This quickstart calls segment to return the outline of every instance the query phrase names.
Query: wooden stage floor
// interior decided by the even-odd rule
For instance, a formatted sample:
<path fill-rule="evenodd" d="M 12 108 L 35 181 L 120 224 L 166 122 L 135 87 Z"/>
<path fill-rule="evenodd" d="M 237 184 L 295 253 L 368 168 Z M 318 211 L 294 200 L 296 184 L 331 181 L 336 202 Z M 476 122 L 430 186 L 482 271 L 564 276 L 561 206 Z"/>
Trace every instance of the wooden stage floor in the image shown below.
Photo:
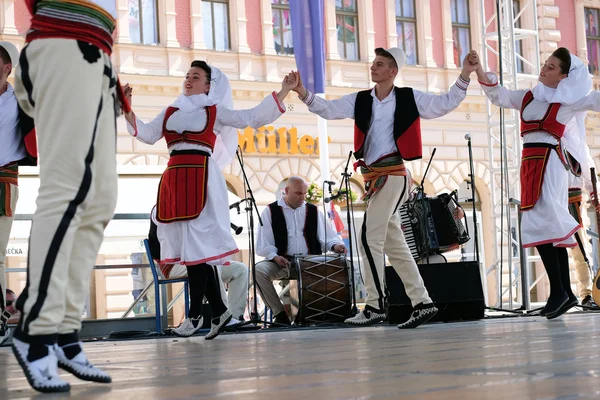
<path fill-rule="evenodd" d="M 70 395 L 39 395 L 30 389 L 9 348 L 0 347 L 0 399 L 58 398 L 89 399 L 301 399 L 479 399 L 600 399 L 600 313 L 569 314 L 553 322 L 540 317 L 489 319 L 474 322 L 429 324 L 414 330 L 399 331 L 395 326 L 383 325 L 368 328 L 314 329 L 226 334 L 207 342 L 200 336 L 186 339 L 170 338 L 86 343 L 85 348 L 91 360 L 111 373 L 114 382 L 110 385 L 86 383 L 64 373 L 73 386 Z"/>

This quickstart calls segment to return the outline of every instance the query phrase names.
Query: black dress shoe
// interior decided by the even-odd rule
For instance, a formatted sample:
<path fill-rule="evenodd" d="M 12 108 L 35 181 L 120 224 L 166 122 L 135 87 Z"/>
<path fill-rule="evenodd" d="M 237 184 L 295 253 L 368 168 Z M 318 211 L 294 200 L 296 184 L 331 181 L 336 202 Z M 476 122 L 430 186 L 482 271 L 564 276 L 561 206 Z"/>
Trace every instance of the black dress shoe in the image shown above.
<path fill-rule="evenodd" d="M 276 315 L 273 322 L 277 324 L 279 324 L 289 326 L 291 325 L 291 322 L 285 311 L 282 311 Z"/>
<path fill-rule="evenodd" d="M 578 305 L 578 300 L 573 294 L 572 298 L 570 295 L 567 299 L 559 309 L 558 311 L 551 313 L 550 311 L 546 316 L 546 318 L 550 320 L 558 317 L 562 315 L 568 311 L 568 310 L 577 305 Z"/>
<path fill-rule="evenodd" d="M 549 297 L 546 304 L 542 310 L 544 312 L 544 316 L 549 317 L 547 316 L 557 313 L 561 309 L 563 305 L 569 302 L 569 297 L 566 292 L 561 295 L 552 297 Z"/>

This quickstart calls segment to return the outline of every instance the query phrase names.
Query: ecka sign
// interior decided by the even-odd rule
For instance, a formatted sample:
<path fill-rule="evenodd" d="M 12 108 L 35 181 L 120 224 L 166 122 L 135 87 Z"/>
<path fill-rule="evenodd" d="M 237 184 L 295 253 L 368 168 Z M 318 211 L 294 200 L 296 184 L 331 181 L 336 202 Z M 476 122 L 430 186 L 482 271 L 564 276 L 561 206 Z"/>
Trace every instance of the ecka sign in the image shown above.
<path fill-rule="evenodd" d="M 314 138 L 308 135 L 298 136 L 297 128 L 290 128 L 282 127 L 277 129 L 272 126 L 266 126 L 256 130 L 250 127 L 245 128 L 242 132 L 238 130 L 238 143 L 243 152 L 250 153 L 277 154 L 281 155 L 294 154 L 319 155 L 319 138 Z M 332 141 L 328 136 L 328 143 Z"/>

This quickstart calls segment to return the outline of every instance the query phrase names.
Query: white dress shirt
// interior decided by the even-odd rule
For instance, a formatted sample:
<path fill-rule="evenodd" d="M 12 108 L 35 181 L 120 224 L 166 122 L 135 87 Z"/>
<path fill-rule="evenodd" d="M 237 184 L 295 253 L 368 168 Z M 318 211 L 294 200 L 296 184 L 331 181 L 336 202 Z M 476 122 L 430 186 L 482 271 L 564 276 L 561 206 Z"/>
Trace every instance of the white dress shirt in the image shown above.
<path fill-rule="evenodd" d="M 369 165 L 386 155 L 397 152 L 393 134 L 394 128 L 394 118 L 396 107 L 395 90 L 391 91 L 387 97 L 381 101 L 377 98 L 374 87 L 371 92 L 373 98 L 371 123 L 366 138 L 364 148 L 364 162 Z M 447 114 L 453 110 L 464 100 L 469 82 L 459 78 L 447 93 L 441 95 L 426 93 L 413 89 L 414 97 L 420 117 L 426 119 L 438 118 Z M 339 99 L 328 101 L 307 91 L 307 95 L 302 101 L 308 106 L 310 111 L 328 120 L 337 119 L 354 118 L 355 104 L 358 92 L 343 96 Z"/>
<path fill-rule="evenodd" d="M 304 230 L 306 219 L 306 202 L 301 206 L 295 209 L 289 207 L 282 196 L 277 203 L 282 209 L 286 223 L 288 234 L 288 244 L 287 255 L 308 254 L 308 249 L 306 241 L 304 237 Z M 268 260 L 271 260 L 278 255 L 272 228 L 272 220 L 270 208 L 266 207 L 261 214 L 263 226 L 259 226 L 257 245 L 256 246 L 258 255 Z M 320 209 L 318 209 L 317 226 L 317 238 L 321 245 L 321 251 L 330 250 L 336 244 L 344 244 L 342 240 L 330 225 L 329 221 L 324 222 L 324 215 Z"/>
<path fill-rule="evenodd" d="M 0 167 L 15 161 L 21 160 L 27 155 L 20 133 L 18 126 L 18 110 L 17 101 L 12 87 L 9 83 L 7 89 L 0 97 Z"/>

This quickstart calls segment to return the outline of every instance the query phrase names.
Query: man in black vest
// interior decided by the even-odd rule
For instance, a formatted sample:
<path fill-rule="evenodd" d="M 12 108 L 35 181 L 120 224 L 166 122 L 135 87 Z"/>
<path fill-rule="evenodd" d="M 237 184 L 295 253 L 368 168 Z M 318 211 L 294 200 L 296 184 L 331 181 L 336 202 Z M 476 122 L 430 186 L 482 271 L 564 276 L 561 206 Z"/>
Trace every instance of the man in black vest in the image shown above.
<path fill-rule="evenodd" d="M 308 184 L 300 177 L 293 176 L 288 179 L 284 196 L 279 200 L 269 205 L 261 214 L 263 225 L 259 227 L 256 254 L 266 259 L 256 264 L 256 283 L 263 300 L 272 311 L 275 316 L 275 323 L 290 325 L 290 321 L 271 281 L 285 279 L 298 279 L 298 274 L 294 267 L 290 265 L 291 255 L 321 254 L 325 250 L 330 250 L 341 254 L 347 252 L 343 242 L 327 221 L 325 222 L 323 213 L 314 205 L 305 202 Z"/>
<path fill-rule="evenodd" d="M 371 67 L 371 78 L 376 84 L 374 88 L 343 96 L 339 99 L 328 101 L 309 92 L 300 81 L 294 90 L 311 111 L 326 119 L 355 118 L 354 141 L 355 168 L 360 167 L 365 183 L 366 194 L 364 198 L 368 203 L 359 240 L 361 257 L 365 265 L 364 277 L 367 295 L 365 309 L 354 317 L 347 319 L 346 323 L 363 326 L 378 323 L 385 319 L 384 300 L 384 252 L 403 282 L 408 296 L 411 300 L 414 310 L 409 320 L 399 325 L 398 328 L 415 328 L 435 315 L 437 310 L 428 294 L 403 234 L 397 209 L 408 199 L 410 181 L 403 160 L 416 160 L 422 157 L 420 118 L 430 119 L 444 116 L 456 108 L 465 97 L 470 75 L 478 66 L 470 62 L 470 55 L 465 58 L 460 76 L 456 82 L 446 94 L 438 95 L 421 92 L 408 87 L 401 88 L 395 87 L 394 82 L 407 57 L 401 48 L 376 48 L 376 56 Z"/>

